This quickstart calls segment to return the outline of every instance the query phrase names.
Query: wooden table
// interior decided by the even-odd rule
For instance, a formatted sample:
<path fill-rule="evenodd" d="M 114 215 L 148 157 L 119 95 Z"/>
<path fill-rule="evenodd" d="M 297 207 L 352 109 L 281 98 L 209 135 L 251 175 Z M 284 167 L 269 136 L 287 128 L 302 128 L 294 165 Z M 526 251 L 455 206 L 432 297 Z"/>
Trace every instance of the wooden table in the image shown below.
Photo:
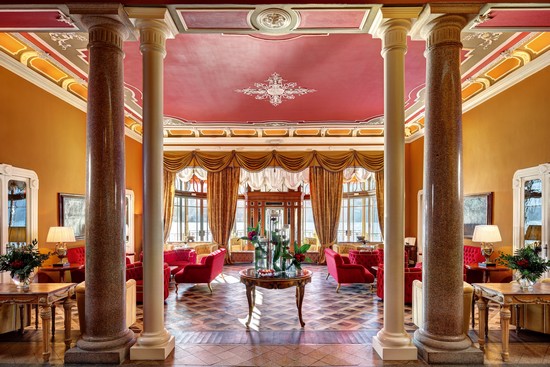
<path fill-rule="evenodd" d="M 465 265 L 466 269 L 470 270 L 483 271 L 483 277 L 482 282 L 487 283 L 491 281 L 490 276 L 492 272 L 510 271 L 510 268 L 502 265 L 486 266 L 481 266 L 477 263 L 473 263 Z M 473 298 L 471 308 L 472 321 L 471 319 L 472 329 L 475 328 L 475 301 Z M 486 335 L 488 331 L 487 324 L 486 327 Z"/>
<path fill-rule="evenodd" d="M 481 266 L 480 267 L 478 263 L 471 263 L 473 264 L 468 264 L 464 266 L 469 270 L 476 270 L 483 271 L 483 283 L 487 283 L 491 281 L 490 275 L 494 272 L 510 271 L 510 268 L 506 266 L 501 265 L 487 266 Z"/>
<path fill-rule="evenodd" d="M 268 289 L 283 289 L 295 286 L 296 288 L 296 304 L 297 304 L 299 320 L 302 327 L 304 327 L 305 323 L 302 318 L 302 306 L 305 290 L 305 285 L 311 282 L 312 271 L 303 269 L 294 276 L 289 275 L 285 273 L 275 276 L 268 276 L 261 277 L 257 275 L 254 268 L 240 270 L 240 280 L 246 287 L 246 291 L 249 309 L 248 319 L 246 323 L 247 329 L 251 321 L 253 311 L 255 303 L 255 286 Z"/>
<path fill-rule="evenodd" d="M 67 266 L 46 266 L 39 268 L 39 271 L 46 272 L 53 272 L 53 273 L 57 272 L 59 275 L 59 281 L 60 283 L 64 283 L 64 276 L 66 271 L 74 270 L 79 269 L 84 267 L 84 265 L 78 264 L 70 264 Z"/>
<path fill-rule="evenodd" d="M 524 304 L 550 304 L 550 283 L 539 283 L 535 284 L 532 291 L 522 291 L 518 283 L 473 283 L 476 301 L 479 311 L 479 341 L 480 349 L 484 350 L 486 336 L 485 332 L 487 320 L 487 304 L 489 300 L 500 304 L 500 315 L 502 339 L 502 357 L 503 361 L 509 361 L 509 326 L 511 315 L 511 307 L 515 305 Z"/>
<path fill-rule="evenodd" d="M 55 303 L 62 303 L 64 308 L 65 325 L 65 343 L 67 350 L 71 345 L 71 309 L 75 303 L 69 297 L 74 294 L 74 289 L 77 283 L 32 283 L 28 291 L 19 290 L 15 285 L 6 283 L 7 284 L 0 284 L 0 304 L 14 304 L 23 305 L 28 304 L 40 306 L 40 316 L 42 320 L 42 332 L 43 354 L 44 362 L 48 362 L 51 353 L 50 336 L 51 308 Z"/>

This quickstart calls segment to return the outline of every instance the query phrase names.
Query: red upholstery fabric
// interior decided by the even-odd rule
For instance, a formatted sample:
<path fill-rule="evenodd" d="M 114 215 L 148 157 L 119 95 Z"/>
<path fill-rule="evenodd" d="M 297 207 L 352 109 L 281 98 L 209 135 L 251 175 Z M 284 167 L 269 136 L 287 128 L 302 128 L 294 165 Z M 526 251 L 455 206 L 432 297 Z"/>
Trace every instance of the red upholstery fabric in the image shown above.
<path fill-rule="evenodd" d="M 464 265 L 475 263 L 483 262 L 486 260 L 483 256 L 479 247 L 464 245 Z M 484 277 L 483 270 L 477 269 L 466 269 L 464 266 L 464 280 L 470 284 L 475 283 L 483 283 Z"/>
<path fill-rule="evenodd" d="M 224 259 L 226 250 L 222 248 L 213 252 L 207 256 L 201 259 L 201 264 L 191 264 L 186 266 L 176 274 L 174 277 L 176 284 L 183 283 L 209 283 L 217 277 L 223 271 Z"/>
<path fill-rule="evenodd" d="M 404 291 L 404 303 L 408 304 L 412 304 L 412 284 L 414 280 L 422 280 L 422 268 L 411 268 L 405 267 L 404 270 L 405 274 Z M 382 299 L 384 299 L 384 266 L 381 264 L 378 269 L 377 276 L 377 296 Z"/>
<path fill-rule="evenodd" d="M 171 271 L 172 275 L 176 274 L 188 265 L 192 264 L 196 264 L 196 254 L 195 250 L 191 249 L 175 249 L 177 250 L 164 251 L 164 262 L 171 266 L 178 266 Z"/>
<path fill-rule="evenodd" d="M 384 264 L 384 250 L 382 249 L 378 249 L 378 264 Z M 407 267 L 408 267 L 408 254 L 406 250 L 404 250 L 404 266 Z"/>
<path fill-rule="evenodd" d="M 372 251 L 349 250 L 349 259 L 351 264 L 359 264 L 364 266 L 370 272 L 376 277 L 376 270 L 372 266 L 377 266 L 379 262 L 378 257 L 378 250 Z"/>
<path fill-rule="evenodd" d="M 344 283 L 374 283 L 374 277 L 363 265 L 357 264 L 349 264 L 349 258 L 341 256 L 330 248 L 326 248 L 325 250 L 328 272 L 339 284 Z"/>
<path fill-rule="evenodd" d="M 74 283 L 80 283 L 85 281 L 85 248 L 84 246 L 79 247 L 69 248 L 67 251 L 67 259 L 69 263 L 73 265 L 77 264 L 83 266 L 79 269 L 75 269 L 70 271 L 71 277 L 71 281 Z"/>
<path fill-rule="evenodd" d="M 136 282 L 136 301 L 142 304 L 143 300 L 143 264 L 140 262 L 135 262 L 126 266 L 126 280 L 130 279 L 134 279 Z M 169 293 L 170 271 L 169 265 L 165 263 L 163 272 L 164 278 L 164 300 L 168 297 Z"/>

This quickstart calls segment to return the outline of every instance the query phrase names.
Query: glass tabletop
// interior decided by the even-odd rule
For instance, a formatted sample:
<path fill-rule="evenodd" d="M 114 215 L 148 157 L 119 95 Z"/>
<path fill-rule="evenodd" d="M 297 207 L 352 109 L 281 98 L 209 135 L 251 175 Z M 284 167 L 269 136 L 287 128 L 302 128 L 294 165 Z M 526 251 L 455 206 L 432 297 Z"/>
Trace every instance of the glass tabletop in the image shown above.
<path fill-rule="evenodd" d="M 281 271 L 277 272 L 260 272 L 253 268 L 247 268 L 249 269 L 244 269 L 239 272 L 240 276 L 243 277 L 259 279 L 266 279 L 281 280 L 296 279 L 310 277 L 312 273 L 311 271 L 306 269 L 286 271 L 284 272 Z"/>

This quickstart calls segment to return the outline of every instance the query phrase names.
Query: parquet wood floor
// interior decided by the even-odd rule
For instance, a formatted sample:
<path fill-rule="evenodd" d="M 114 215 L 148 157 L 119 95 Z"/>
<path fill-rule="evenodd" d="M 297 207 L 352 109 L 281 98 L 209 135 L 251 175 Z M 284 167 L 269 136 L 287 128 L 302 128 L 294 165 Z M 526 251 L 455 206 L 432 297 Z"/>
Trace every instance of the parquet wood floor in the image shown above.
<path fill-rule="evenodd" d="M 165 303 L 165 324 L 167 329 L 176 339 L 176 348 L 166 361 L 126 361 L 128 365 L 211 366 L 361 366 L 426 365 L 421 361 L 395 362 L 383 362 L 371 348 L 372 338 L 383 325 L 383 304 L 367 285 L 345 285 L 336 293 L 336 282 L 331 278 L 325 280 L 327 267 L 307 265 L 313 272 L 312 283 L 306 286 L 303 308 L 303 318 L 307 325 L 303 329 L 299 326 L 293 289 L 281 290 L 267 290 L 258 288 L 257 303 L 250 331 L 243 326 L 247 315 L 247 304 L 244 285 L 239 283 L 238 272 L 244 265 L 234 265 L 224 267 L 224 279 L 218 277 L 213 285 L 214 293 L 210 293 L 206 285 L 180 285 L 177 296 L 172 284 L 170 295 Z M 12 333 L 0 335 L 0 365 L 41 365 L 41 324 L 39 330 L 29 327 L 23 336 Z M 511 365 L 550 365 L 550 336 L 524 331 L 518 336 L 511 332 Z M 484 365 L 500 365 L 500 339 L 498 310 L 493 307 L 490 311 L 490 335 Z M 63 316 L 58 309 L 56 338 L 50 364 L 63 365 Z M 405 306 L 404 319 L 405 330 L 412 334 L 416 328 L 412 322 L 410 306 Z M 138 306 L 138 321 L 131 327 L 137 334 L 142 330 L 143 310 Z M 73 314 L 73 336 L 75 341 L 79 334 L 76 308 Z M 470 338 L 477 343 L 477 333 L 470 330 Z"/>

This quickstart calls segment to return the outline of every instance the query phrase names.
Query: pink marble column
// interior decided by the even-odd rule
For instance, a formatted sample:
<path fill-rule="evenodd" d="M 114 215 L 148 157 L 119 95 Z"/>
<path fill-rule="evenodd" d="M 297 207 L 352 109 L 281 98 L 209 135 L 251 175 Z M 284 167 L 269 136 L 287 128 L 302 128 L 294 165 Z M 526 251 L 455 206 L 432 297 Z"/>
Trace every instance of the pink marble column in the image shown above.
<path fill-rule="evenodd" d="M 472 342 L 463 332 L 463 208 L 462 159 L 462 120 L 460 63 L 461 39 L 461 31 L 468 19 L 460 15 L 444 15 L 427 24 L 424 29 L 427 46 L 425 55 L 427 59 L 425 133 L 424 152 L 424 187 L 423 306 L 424 324 L 415 332 L 414 341 L 418 348 L 420 356 L 429 363 L 483 364 L 483 354 L 477 349 L 472 347 Z"/>
<path fill-rule="evenodd" d="M 90 15 L 87 9 L 72 8 L 71 13 L 80 15 L 81 21 L 89 31 L 89 71 L 87 125 L 86 230 L 86 290 L 85 307 L 86 333 L 77 341 L 77 346 L 66 353 L 65 363 L 120 363 L 126 359 L 130 348 L 135 342 L 134 333 L 125 326 L 125 246 L 123 230 L 124 226 L 125 174 L 123 59 L 122 43 L 127 35 L 126 27 L 114 16 L 104 16 Z M 118 8 L 106 9 L 107 15 L 110 9 L 118 13 Z"/>

